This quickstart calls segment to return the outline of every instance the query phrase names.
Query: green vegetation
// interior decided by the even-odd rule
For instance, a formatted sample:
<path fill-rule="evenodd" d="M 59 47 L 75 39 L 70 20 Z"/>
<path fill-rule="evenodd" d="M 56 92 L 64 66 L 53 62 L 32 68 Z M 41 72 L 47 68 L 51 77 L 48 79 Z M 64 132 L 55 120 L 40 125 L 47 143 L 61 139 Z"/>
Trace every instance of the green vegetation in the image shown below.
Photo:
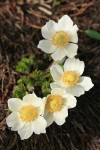
<path fill-rule="evenodd" d="M 25 96 L 27 93 L 25 86 L 22 84 L 20 84 L 14 88 L 13 93 L 13 94 L 15 98 L 19 98 L 22 99 L 24 95 Z"/>
<path fill-rule="evenodd" d="M 93 30 L 86 30 L 85 33 L 92 38 L 97 39 L 95 40 L 100 40 L 100 33 Z"/>
<path fill-rule="evenodd" d="M 41 62 L 37 62 L 35 57 L 33 56 L 32 56 L 28 58 L 22 58 L 22 60 L 18 62 L 18 65 L 17 63 L 16 68 L 17 72 L 21 73 L 20 77 L 17 82 L 18 85 L 14 88 L 13 92 L 13 96 L 21 99 L 28 93 L 32 93 L 34 89 L 35 91 L 39 90 L 39 94 L 45 96 L 50 93 L 50 82 L 52 82 L 52 78 L 49 72 L 47 71 L 45 71 L 45 72 L 37 68 L 41 67 L 40 66 Z"/>
<path fill-rule="evenodd" d="M 61 3 L 61 0 L 53 0 L 54 3 L 58 5 Z"/>

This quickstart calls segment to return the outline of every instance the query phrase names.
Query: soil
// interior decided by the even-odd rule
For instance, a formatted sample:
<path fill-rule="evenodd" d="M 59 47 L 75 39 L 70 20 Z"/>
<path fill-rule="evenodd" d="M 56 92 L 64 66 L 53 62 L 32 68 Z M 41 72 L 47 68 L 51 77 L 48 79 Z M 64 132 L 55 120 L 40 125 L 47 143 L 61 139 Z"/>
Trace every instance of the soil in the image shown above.
<path fill-rule="evenodd" d="M 26 1 L 22 0 L 17 2 L 5 0 L 5 2 L 1 0 L 0 3 L 0 150 L 58 150 L 56 149 L 65 150 L 100 150 L 100 141 L 99 137 L 100 133 L 100 117 L 99 119 L 100 111 L 100 45 L 99 41 L 93 39 L 87 36 L 84 31 L 88 29 L 92 29 L 100 32 L 100 16 L 99 18 L 100 10 L 100 0 L 62 0 L 58 3 L 56 3 L 52 0 L 33 0 L 35 1 L 27 0 Z M 6 124 L 5 119 L 9 114 L 7 103 L 8 99 L 12 97 L 12 93 L 13 89 L 17 84 L 16 82 L 20 75 L 16 70 L 15 67 L 17 63 L 21 58 L 31 56 L 29 55 L 35 54 L 37 60 L 41 60 L 45 64 L 42 70 L 47 70 L 48 66 L 51 61 L 42 59 L 44 55 L 37 47 L 38 42 L 42 39 L 41 32 L 41 28 L 47 21 L 51 19 L 56 21 L 65 14 L 68 14 L 79 28 L 80 29 L 78 33 L 79 37 L 79 48 L 77 57 L 84 61 L 86 65 L 84 75 L 91 77 L 95 86 L 91 90 L 81 97 L 77 98 L 78 102 L 76 108 L 69 110 L 69 115 L 66 120 L 66 123 L 62 126 L 58 126 L 54 124 L 47 128 L 47 133 L 45 134 L 37 135 L 33 134 L 33 136 L 27 140 L 21 141 L 19 135 L 15 132 L 10 131 Z"/>

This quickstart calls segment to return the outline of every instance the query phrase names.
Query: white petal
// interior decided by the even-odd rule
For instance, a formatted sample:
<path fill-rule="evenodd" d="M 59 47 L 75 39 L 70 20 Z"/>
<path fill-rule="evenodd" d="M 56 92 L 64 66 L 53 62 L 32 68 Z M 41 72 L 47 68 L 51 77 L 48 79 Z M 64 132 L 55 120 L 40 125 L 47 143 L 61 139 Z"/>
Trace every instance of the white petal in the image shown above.
<path fill-rule="evenodd" d="M 18 113 L 14 113 L 16 112 L 12 113 L 6 118 L 7 125 L 10 127 L 11 127 L 16 124 L 19 120 L 19 116 Z"/>
<path fill-rule="evenodd" d="M 46 23 L 48 30 L 48 32 L 49 30 L 52 36 L 56 33 L 55 32 L 59 30 L 59 26 L 58 25 L 55 21 L 49 20 L 50 21 Z"/>
<path fill-rule="evenodd" d="M 27 95 L 23 97 L 23 102 L 27 105 L 32 105 L 36 107 L 41 107 L 39 106 L 43 105 L 43 102 L 41 98 L 37 97 L 35 93 L 34 92 L 31 94 L 27 94 Z"/>
<path fill-rule="evenodd" d="M 12 127 L 12 131 L 16 131 L 20 129 L 22 126 L 23 128 L 24 122 L 20 120 L 22 119 L 19 118 L 19 114 L 14 112 L 15 113 L 11 113 L 6 119 L 7 125 L 10 127 Z"/>
<path fill-rule="evenodd" d="M 66 49 L 64 48 L 60 48 L 58 49 L 52 54 L 51 55 L 51 56 L 55 61 L 62 60 L 66 55 L 67 57 L 68 53 Z"/>
<path fill-rule="evenodd" d="M 55 81 L 59 81 L 60 80 L 63 73 L 63 70 L 61 66 L 56 64 L 57 65 L 52 65 L 50 69 L 50 72 L 54 80 Z"/>
<path fill-rule="evenodd" d="M 40 98 L 38 98 L 34 100 L 34 106 L 37 107 L 42 107 L 43 103 L 43 100 Z"/>
<path fill-rule="evenodd" d="M 69 108 L 74 108 L 75 107 L 77 102 L 76 98 L 72 95 L 70 94 L 66 94 L 66 97 L 64 98 L 66 106 Z"/>
<path fill-rule="evenodd" d="M 68 111 L 67 107 L 63 107 L 61 111 L 54 113 L 54 121 L 59 125 L 61 125 L 65 123 L 65 119 L 68 115 Z"/>
<path fill-rule="evenodd" d="M 45 119 L 41 116 L 40 116 L 33 122 L 34 124 L 34 132 L 35 134 L 46 133 L 46 129 L 45 131 L 47 124 L 47 123 Z"/>
<path fill-rule="evenodd" d="M 17 98 L 10 98 L 8 101 L 8 106 L 11 111 L 15 112 L 20 110 L 20 109 L 23 105 L 23 101 Z"/>
<path fill-rule="evenodd" d="M 44 116 L 44 118 L 47 122 L 47 127 L 51 125 L 53 122 L 53 113 L 51 113 L 46 110 L 45 110 L 43 118 Z"/>
<path fill-rule="evenodd" d="M 57 48 L 54 46 L 53 45 L 51 41 L 47 40 L 41 40 L 38 45 L 37 47 L 41 49 L 43 52 L 47 53 L 51 53 L 55 52 Z"/>
<path fill-rule="evenodd" d="M 77 43 L 78 41 L 78 36 L 76 31 L 71 30 L 68 34 L 69 34 L 70 40 L 70 42 Z"/>
<path fill-rule="evenodd" d="M 68 60 L 67 58 L 64 65 L 64 69 L 65 73 L 67 71 L 76 71 L 79 75 L 83 75 L 82 74 L 84 70 L 84 66 L 85 68 L 84 62 L 79 60 L 79 59 L 72 58 L 68 58 Z"/>
<path fill-rule="evenodd" d="M 13 131 L 17 131 L 23 127 L 25 123 L 26 122 L 21 121 L 21 118 L 19 122 L 20 123 L 15 124 L 11 129 Z"/>
<path fill-rule="evenodd" d="M 75 85 L 75 86 L 67 88 L 66 91 L 68 92 L 74 96 L 78 97 L 84 94 L 85 91 L 84 90 L 82 87 L 83 86 L 77 85 Z"/>
<path fill-rule="evenodd" d="M 78 37 L 77 33 L 70 33 L 70 42 L 77 43 L 78 41 Z"/>
<path fill-rule="evenodd" d="M 89 91 L 94 85 L 92 82 L 91 78 L 83 76 L 81 78 L 80 76 L 80 81 L 79 85 L 80 85 L 86 90 L 84 91 Z"/>
<path fill-rule="evenodd" d="M 74 25 L 68 32 L 67 30 L 68 37 L 69 35 L 70 42 L 77 43 L 78 41 L 78 37 L 77 33 L 78 29 L 77 25 Z"/>
<path fill-rule="evenodd" d="M 56 62 L 59 64 L 63 64 L 65 62 L 66 56 L 64 58 Z"/>
<path fill-rule="evenodd" d="M 39 115 L 43 115 L 44 111 L 44 106 L 43 99 L 39 98 L 34 101 L 34 106 L 38 108 L 39 112 Z"/>
<path fill-rule="evenodd" d="M 73 29 L 74 32 L 77 32 L 79 30 L 77 25 L 75 24 L 72 29 Z"/>
<path fill-rule="evenodd" d="M 47 99 L 47 98 L 49 95 L 48 93 L 47 97 L 45 97 L 42 99 L 43 103 L 42 109 L 41 112 L 41 116 L 44 116 L 45 110 L 45 106 Z"/>
<path fill-rule="evenodd" d="M 71 27 L 72 29 L 73 23 L 73 22 L 69 16 L 68 15 L 64 15 L 61 19 L 59 19 L 58 23 L 60 30 L 62 30 L 66 31 L 70 29 Z"/>
<path fill-rule="evenodd" d="M 41 28 L 42 36 L 46 39 L 50 40 L 52 37 L 52 35 L 48 29 L 47 24 L 45 25 Z"/>
<path fill-rule="evenodd" d="M 52 88 L 51 94 L 54 95 L 58 95 L 62 96 L 67 93 L 66 92 L 64 89 L 60 88 L 54 88 L 53 90 Z"/>
<path fill-rule="evenodd" d="M 56 116 L 54 122 L 55 120 L 56 124 L 60 126 L 64 124 L 65 122 L 65 118 L 59 118 L 57 117 L 56 119 Z"/>
<path fill-rule="evenodd" d="M 66 47 L 67 52 L 67 56 L 70 58 L 72 58 L 77 55 L 78 44 L 77 46 L 77 44 L 69 43 Z"/>
<path fill-rule="evenodd" d="M 61 85 L 60 85 L 55 82 L 54 82 L 50 83 L 50 85 L 51 89 L 58 88 L 62 88 Z"/>
<path fill-rule="evenodd" d="M 32 94 L 28 94 L 23 97 L 23 102 L 27 104 L 28 105 L 32 105 L 34 100 L 34 95 Z"/>
<path fill-rule="evenodd" d="M 27 139 L 31 136 L 33 132 L 33 128 L 31 122 L 29 122 L 25 123 L 25 125 L 19 130 L 18 131 L 19 136 L 20 134 L 21 140 Z"/>

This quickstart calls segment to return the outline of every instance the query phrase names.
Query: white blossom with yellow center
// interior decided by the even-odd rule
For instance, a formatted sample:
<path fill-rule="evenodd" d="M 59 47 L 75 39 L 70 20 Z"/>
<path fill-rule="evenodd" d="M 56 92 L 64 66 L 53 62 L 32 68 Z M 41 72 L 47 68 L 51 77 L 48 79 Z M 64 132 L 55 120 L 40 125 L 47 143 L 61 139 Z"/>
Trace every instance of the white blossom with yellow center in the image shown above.
<path fill-rule="evenodd" d="M 41 32 L 42 30 L 42 35 L 45 39 L 40 41 L 38 45 L 38 49 L 39 48 L 46 53 L 50 53 L 52 58 L 56 61 L 61 60 L 66 56 L 70 58 L 72 58 L 76 55 L 77 55 L 78 44 L 77 46 L 78 38 L 77 33 L 78 29 L 77 25 L 73 25 L 73 21 L 71 19 L 68 15 L 64 15 L 61 19 L 60 18 L 57 24 L 55 21 L 50 20 L 46 23 L 47 24 L 43 26 Z"/>
<path fill-rule="evenodd" d="M 76 102 L 77 102 L 75 97 L 67 93 L 66 92 L 65 90 L 58 88 L 56 88 L 52 90 L 50 95 L 47 96 L 44 100 L 45 109 L 44 110 L 44 118 L 45 118 L 47 122 L 47 126 L 50 126 L 53 122 L 53 121 L 57 123 L 59 125 L 61 125 L 65 123 L 65 120 L 68 115 L 68 109 L 71 108 L 75 107 L 76 106 Z"/>
<path fill-rule="evenodd" d="M 10 129 L 13 131 L 18 131 L 19 134 L 22 140 L 27 139 L 31 136 L 33 132 L 36 134 L 44 133 L 46 132 L 45 128 L 46 130 L 47 123 L 45 119 L 44 119 L 42 115 L 44 110 L 42 109 L 44 108 L 43 99 L 40 98 L 35 95 L 35 93 L 32 94 L 29 94 L 23 97 L 23 100 L 21 100 L 17 98 L 12 98 L 8 100 L 8 105 L 9 109 L 13 112 L 6 118 L 7 125 L 12 128 Z"/>
<path fill-rule="evenodd" d="M 83 94 L 86 93 L 84 92 L 90 90 L 93 86 L 93 84 L 90 77 L 82 76 L 81 75 L 83 74 L 84 68 L 84 62 L 79 60 L 79 59 L 72 58 L 68 58 L 68 60 L 67 58 L 64 64 L 64 71 L 61 66 L 57 64 L 52 65 L 50 69 L 51 74 L 55 82 L 54 82 L 50 84 L 52 89 L 55 88 L 62 88 L 66 90 L 66 92 L 67 92 L 73 95 L 78 97 Z"/>

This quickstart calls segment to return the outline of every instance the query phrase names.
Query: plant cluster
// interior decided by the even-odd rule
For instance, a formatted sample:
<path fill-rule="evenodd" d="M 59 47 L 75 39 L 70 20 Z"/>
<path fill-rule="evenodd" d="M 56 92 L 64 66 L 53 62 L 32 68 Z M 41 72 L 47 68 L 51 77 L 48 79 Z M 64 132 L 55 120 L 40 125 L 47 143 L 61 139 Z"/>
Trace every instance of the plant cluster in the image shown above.
<path fill-rule="evenodd" d="M 18 64 L 16 66 L 16 71 L 20 73 L 21 73 L 20 79 L 17 82 L 18 85 L 14 87 L 13 94 L 14 97 L 22 99 L 26 94 L 34 92 L 32 91 L 34 90 L 38 92 L 39 90 L 39 94 L 40 96 L 44 95 L 45 96 L 49 94 L 50 92 L 50 82 L 54 81 L 53 80 L 49 72 L 47 71 L 45 72 L 39 69 L 36 69 L 41 67 L 41 62 L 38 62 L 35 56 L 32 56 L 28 58 L 22 58 L 22 60 L 18 62 Z"/>
<path fill-rule="evenodd" d="M 84 62 L 74 57 L 77 55 L 78 45 L 78 37 L 77 33 L 78 29 L 77 25 L 74 25 L 72 20 L 68 15 L 64 15 L 57 23 L 54 21 L 50 20 L 42 27 L 41 32 L 42 30 L 42 35 L 45 39 L 40 41 L 37 47 L 41 49 L 45 53 L 51 54 L 51 57 L 54 61 L 50 68 L 50 72 L 44 72 L 40 70 L 37 70 L 38 67 L 36 62 L 34 62 L 35 56 L 33 60 L 32 56 L 28 59 L 24 58 L 20 61 L 16 67 L 17 71 L 23 74 L 21 78 L 18 82 L 18 87 L 15 88 L 14 93 L 14 98 L 10 98 L 8 101 L 8 106 L 12 113 L 8 116 L 6 120 L 7 124 L 11 129 L 13 131 L 17 131 L 20 136 L 22 140 L 29 138 L 33 133 L 37 134 L 46 133 L 46 128 L 54 122 L 58 125 L 62 126 L 65 122 L 67 116 L 68 118 L 68 109 L 74 108 L 77 103 L 76 97 L 83 95 L 87 91 L 88 91 L 94 86 L 92 82 L 90 77 L 82 76 L 85 66 Z M 40 97 L 36 96 L 36 91 L 41 94 L 40 89 L 41 89 L 43 95 L 40 94 Z M 31 70 L 34 65 L 34 71 Z M 50 83 L 50 88 L 49 86 Z"/>

